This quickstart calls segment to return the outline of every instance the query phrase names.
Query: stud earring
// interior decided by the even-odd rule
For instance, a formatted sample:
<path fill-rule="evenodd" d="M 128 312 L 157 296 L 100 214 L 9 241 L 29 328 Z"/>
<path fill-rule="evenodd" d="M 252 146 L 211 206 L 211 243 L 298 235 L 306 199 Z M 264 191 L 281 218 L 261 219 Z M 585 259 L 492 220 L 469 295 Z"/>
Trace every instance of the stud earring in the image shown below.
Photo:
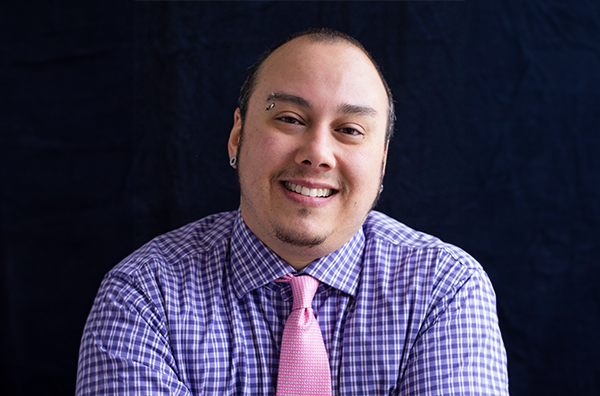
<path fill-rule="evenodd" d="M 237 160 L 237 156 L 232 156 L 229 162 L 229 163 L 232 168 L 236 169 Z"/>

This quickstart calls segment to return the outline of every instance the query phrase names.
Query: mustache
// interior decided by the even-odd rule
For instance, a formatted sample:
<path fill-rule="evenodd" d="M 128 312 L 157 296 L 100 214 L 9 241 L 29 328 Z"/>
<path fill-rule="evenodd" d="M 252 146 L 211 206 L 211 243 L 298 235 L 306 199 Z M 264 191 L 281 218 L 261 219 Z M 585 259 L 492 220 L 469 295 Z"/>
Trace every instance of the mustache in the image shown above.
<path fill-rule="evenodd" d="M 346 183 L 338 178 L 329 176 L 325 176 L 321 173 L 303 169 L 283 169 L 278 171 L 271 176 L 271 181 L 275 182 L 288 179 L 310 179 L 313 181 L 321 182 L 333 185 L 338 186 L 338 191 L 346 189 Z"/>

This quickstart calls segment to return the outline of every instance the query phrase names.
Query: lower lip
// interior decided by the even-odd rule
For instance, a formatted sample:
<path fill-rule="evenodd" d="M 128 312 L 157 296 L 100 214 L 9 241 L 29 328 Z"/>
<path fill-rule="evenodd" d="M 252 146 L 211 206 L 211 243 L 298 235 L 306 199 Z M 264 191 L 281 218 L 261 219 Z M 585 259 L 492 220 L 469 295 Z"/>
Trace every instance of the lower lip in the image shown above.
<path fill-rule="evenodd" d="M 336 193 L 333 194 L 327 197 L 310 197 L 290 191 L 282 184 L 280 182 L 280 186 L 285 196 L 296 203 L 312 207 L 321 207 L 326 205 L 331 202 Z"/>

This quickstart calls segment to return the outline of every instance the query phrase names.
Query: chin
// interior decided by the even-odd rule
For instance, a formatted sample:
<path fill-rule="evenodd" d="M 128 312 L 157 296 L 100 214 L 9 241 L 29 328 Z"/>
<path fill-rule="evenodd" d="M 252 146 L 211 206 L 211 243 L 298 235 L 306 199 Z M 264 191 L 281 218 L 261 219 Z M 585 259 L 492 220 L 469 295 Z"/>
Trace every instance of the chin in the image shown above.
<path fill-rule="evenodd" d="M 325 235 L 320 235 L 300 232 L 298 229 L 284 229 L 283 227 L 275 226 L 274 229 L 276 238 L 282 242 L 286 244 L 298 247 L 306 247 L 310 248 L 315 247 L 321 245 L 329 238 Z"/>

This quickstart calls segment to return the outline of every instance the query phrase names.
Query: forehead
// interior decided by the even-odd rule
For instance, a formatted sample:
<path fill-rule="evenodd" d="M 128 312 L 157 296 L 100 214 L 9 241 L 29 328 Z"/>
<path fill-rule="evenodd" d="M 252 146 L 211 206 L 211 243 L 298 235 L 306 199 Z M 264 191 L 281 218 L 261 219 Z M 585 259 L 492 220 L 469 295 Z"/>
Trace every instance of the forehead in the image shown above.
<path fill-rule="evenodd" d="M 385 88 L 377 70 L 367 55 L 360 49 L 345 40 L 333 41 L 317 41 L 307 37 L 300 37 L 285 44 L 274 51 L 263 63 L 257 75 L 257 80 L 252 97 L 259 95 L 261 101 L 264 94 L 273 91 L 286 91 L 304 97 L 310 97 L 327 96 L 331 99 L 345 100 L 352 104 L 363 104 L 387 109 L 388 102 Z"/>

